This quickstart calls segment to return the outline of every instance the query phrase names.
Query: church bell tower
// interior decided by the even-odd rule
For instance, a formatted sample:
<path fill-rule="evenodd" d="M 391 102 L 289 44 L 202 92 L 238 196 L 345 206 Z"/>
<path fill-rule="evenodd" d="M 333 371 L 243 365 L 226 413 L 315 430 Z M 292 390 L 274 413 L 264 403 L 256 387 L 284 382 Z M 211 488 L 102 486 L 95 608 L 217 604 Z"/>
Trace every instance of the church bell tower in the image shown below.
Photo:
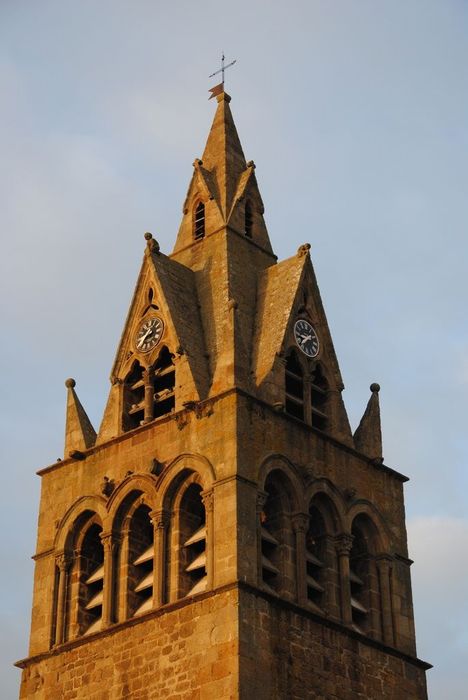
<path fill-rule="evenodd" d="M 109 396 L 100 428 L 95 432 L 77 395 L 74 380 L 67 380 L 65 458 L 39 471 L 42 481 L 29 656 L 17 664 L 23 669 L 20 698 L 38 700 L 111 700 L 119 698 L 179 700 L 354 700 L 425 700 L 427 664 L 417 659 L 403 496 L 404 476 L 383 463 L 378 384 L 372 384 L 370 398 L 357 431 L 352 435 L 342 397 L 344 386 L 311 261 L 309 244 L 302 245 L 290 258 L 277 263 L 263 218 L 264 208 L 252 161 L 246 161 L 231 113 L 229 96 L 221 91 L 203 156 L 195 160 L 173 253 L 166 255 L 148 232 L 141 269 L 111 373 Z"/>

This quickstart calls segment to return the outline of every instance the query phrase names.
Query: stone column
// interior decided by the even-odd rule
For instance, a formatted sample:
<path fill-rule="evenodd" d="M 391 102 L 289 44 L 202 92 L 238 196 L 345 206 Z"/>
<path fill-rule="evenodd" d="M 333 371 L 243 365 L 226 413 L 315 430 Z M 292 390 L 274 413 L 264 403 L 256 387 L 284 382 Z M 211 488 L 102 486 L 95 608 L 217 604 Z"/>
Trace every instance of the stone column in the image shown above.
<path fill-rule="evenodd" d="M 81 602 L 81 583 L 80 579 L 81 567 L 81 552 L 76 549 L 73 551 L 72 564 L 67 579 L 67 587 L 70 592 L 70 612 L 69 617 L 70 621 L 69 626 L 69 632 L 68 637 L 72 639 L 78 636 L 80 632 L 79 614 Z"/>
<path fill-rule="evenodd" d="M 119 546 L 120 540 L 116 535 L 111 532 L 101 532 L 100 537 L 102 542 L 104 553 L 103 599 L 102 612 L 102 628 L 109 626 L 114 620 L 114 598 L 115 585 L 114 581 L 115 571 L 114 561 L 116 552 Z"/>
<path fill-rule="evenodd" d="M 144 423 L 150 422 L 154 417 L 154 368 L 151 366 L 144 371 Z"/>
<path fill-rule="evenodd" d="M 55 638 L 55 645 L 59 645 L 65 641 L 65 628 L 66 606 L 66 601 L 68 578 L 68 574 L 71 563 L 71 559 L 66 554 L 62 553 L 55 557 L 55 564 L 59 570 L 57 597 L 56 619 Z"/>
<path fill-rule="evenodd" d="M 261 536 L 262 516 L 268 495 L 265 491 L 258 491 L 256 501 L 256 521 L 257 525 L 256 527 L 257 549 L 257 583 L 260 588 L 263 584 L 262 567 L 262 540 Z"/>
<path fill-rule="evenodd" d="M 307 572 L 306 553 L 306 533 L 308 528 L 309 518 L 307 514 L 301 513 L 295 513 L 292 517 L 292 526 L 295 534 L 296 584 L 296 589 L 297 599 L 300 605 L 306 605 L 308 600 L 307 595 L 307 585 L 306 576 Z"/>
<path fill-rule="evenodd" d="M 389 645 L 393 645 L 395 641 L 394 636 L 392 608 L 390 578 L 393 560 L 389 555 L 384 554 L 377 557 L 376 561 L 379 579 L 382 619 L 382 635 L 384 643 Z"/>
<path fill-rule="evenodd" d="M 153 609 L 160 607 L 164 602 L 164 588 L 166 571 L 165 570 L 165 558 L 167 531 L 170 520 L 170 514 L 164 510 L 159 510 L 150 512 L 150 516 L 153 527 L 154 548 L 153 567 L 153 596 L 152 601 Z"/>
<path fill-rule="evenodd" d="M 206 563 L 207 585 L 207 590 L 213 589 L 214 573 L 214 564 L 215 560 L 214 553 L 214 515 L 213 511 L 214 507 L 214 493 L 213 489 L 201 492 L 202 501 L 205 509 L 206 527 Z"/>
<path fill-rule="evenodd" d="M 352 618 L 351 601 L 349 556 L 352 547 L 353 537 L 354 536 L 344 533 L 337 536 L 335 541 L 338 557 L 340 588 L 341 614 L 343 624 L 350 626 L 352 623 Z"/>
<path fill-rule="evenodd" d="M 117 572 L 116 576 L 118 584 L 117 622 L 124 621 L 129 617 L 128 604 L 128 570 L 129 548 L 129 526 L 127 525 L 121 529 L 120 548 L 120 552 L 118 560 Z"/>

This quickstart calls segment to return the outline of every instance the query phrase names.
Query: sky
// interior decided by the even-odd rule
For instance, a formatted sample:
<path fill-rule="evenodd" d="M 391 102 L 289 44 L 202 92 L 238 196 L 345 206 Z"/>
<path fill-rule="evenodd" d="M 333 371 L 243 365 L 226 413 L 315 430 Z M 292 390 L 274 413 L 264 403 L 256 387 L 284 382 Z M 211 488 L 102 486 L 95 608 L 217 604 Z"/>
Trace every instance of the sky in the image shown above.
<path fill-rule="evenodd" d="M 40 0 L 0 0 L 0 136 L 1 334 L 1 501 L 0 646 L 2 699 L 17 698 L 20 673 L 11 663 L 27 655 L 40 479 L 34 473 L 63 454 L 66 376 L 76 378 L 78 394 L 96 428 L 99 424 L 109 388 L 109 374 L 143 254 L 145 231 L 152 231 L 166 254 L 172 250 L 195 157 L 201 156 L 216 104 L 206 101 L 222 52 L 237 64 L 226 73 L 226 88 L 247 160 L 254 159 L 272 245 L 280 259 L 293 255 L 299 245 L 308 241 L 345 383 L 344 398 L 354 430 L 368 401 L 370 382 L 380 382 L 385 463 L 411 477 L 405 491 L 419 657 L 435 665 L 427 676 L 430 700 L 463 700 L 468 680 L 468 442 L 466 424 L 468 393 L 467 267 L 468 257 L 468 1 L 459 0 L 238 0 L 234 3 L 145 0 Z"/>

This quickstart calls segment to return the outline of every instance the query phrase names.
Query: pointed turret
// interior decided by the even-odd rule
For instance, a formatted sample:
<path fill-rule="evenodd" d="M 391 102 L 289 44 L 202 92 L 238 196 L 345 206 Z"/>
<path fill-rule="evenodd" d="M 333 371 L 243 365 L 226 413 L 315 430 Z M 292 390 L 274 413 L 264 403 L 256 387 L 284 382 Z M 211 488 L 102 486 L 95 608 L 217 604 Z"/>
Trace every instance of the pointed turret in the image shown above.
<path fill-rule="evenodd" d="M 65 383 L 67 390 L 67 404 L 66 417 L 65 440 L 65 459 L 83 451 L 93 446 L 96 441 L 96 433 L 75 391 L 76 381 L 70 377 Z"/>
<path fill-rule="evenodd" d="M 231 97 L 224 92 L 217 96 L 218 106 L 202 158 L 203 167 L 215 175 L 219 194 L 219 201 L 225 220 L 227 220 L 240 177 L 247 167 L 246 161 L 229 105 Z"/>
<path fill-rule="evenodd" d="M 218 104 L 202 157 L 193 161 L 194 171 L 183 207 L 183 217 L 174 250 L 174 254 L 184 251 L 189 246 L 200 241 L 212 233 L 224 230 L 226 226 L 250 240 L 272 256 L 271 246 L 263 218 L 264 208 L 255 175 L 255 166 L 253 161 L 246 161 L 229 104 L 231 99 L 227 93 L 221 92 L 217 97 Z M 183 263 L 188 264 L 188 258 L 184 256 Z"/>
<path fill-rule="evenodd" d="M 378 462 L 383 462 L 382 440 L 379 398 L 380 385 L 374 382 L 370 387 L 372 393 L 359 425 L 354 434 L 354 441 L 356 449 Z"/>

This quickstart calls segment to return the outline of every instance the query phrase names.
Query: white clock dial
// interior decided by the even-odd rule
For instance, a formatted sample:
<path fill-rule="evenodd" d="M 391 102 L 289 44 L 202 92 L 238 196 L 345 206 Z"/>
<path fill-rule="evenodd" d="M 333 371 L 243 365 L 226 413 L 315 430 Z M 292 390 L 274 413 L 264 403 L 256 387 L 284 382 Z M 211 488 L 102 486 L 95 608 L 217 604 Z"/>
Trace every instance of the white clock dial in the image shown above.
<path fill-rule="evenodd" d="M 294 329 L 294 334 L 295 340 L 298 346 L 305 355 L 311 358 L 317 357 L 320 347 L 318 336 L 312 325 L 306 319 L 300 319 L 295 322 Z"/>
<path fill-rule="evenodd" d="M 135 344 L 137 351 L 144 353 L 148 352 L 154 348 L 159 342 L 162 336 L 164 325 L 162 320 L 157 317 L 152 317 L 145 320 L 141 325 L 136 335 Z"/>

